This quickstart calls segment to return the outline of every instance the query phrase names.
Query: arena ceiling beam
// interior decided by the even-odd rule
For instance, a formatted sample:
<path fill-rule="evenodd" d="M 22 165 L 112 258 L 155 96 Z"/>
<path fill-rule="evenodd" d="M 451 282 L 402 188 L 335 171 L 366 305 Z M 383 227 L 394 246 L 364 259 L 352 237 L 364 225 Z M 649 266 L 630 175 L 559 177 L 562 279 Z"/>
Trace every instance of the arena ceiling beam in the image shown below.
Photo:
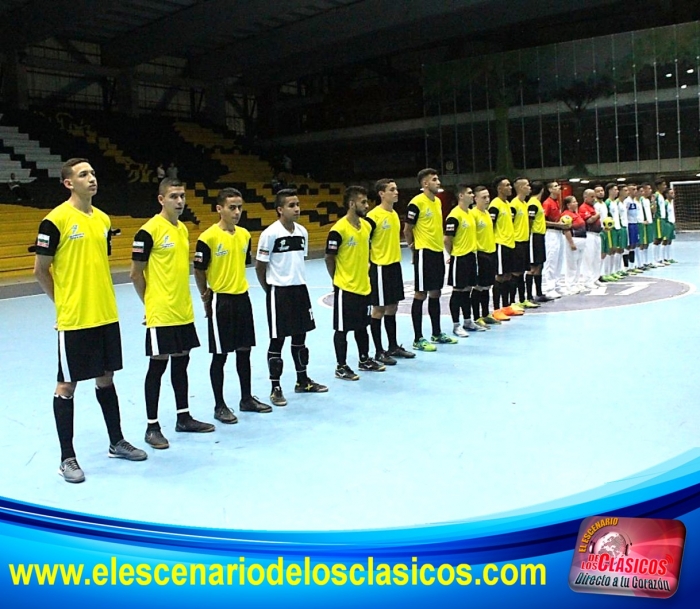
<path fill-rule="evenodd" d="M 427 47 L 451 38 L 544 18 L 566 18 L 566 14 L 582 9 L 577 0 L 450 0 L 441 2 L 366 0 L 290 24 L 284 28 L 265 33 L 191 59 L 191 74 L 206 80 L 241 74 L 245 83 L 260 86 L 284 83 L 306 75 L 418 47 Z M 604 5 L 616 4 L 619 0 L 592 0 L 586 3 L 586 9 L 593 11 Z"/>
<path fill-rule="evenodd" d="M 128 67 L 137 65 L 165 55 L 181 56 L 183 49 L 194 48 L 211 48 L 212 41 L 221 40 L 224 45 L 229 38 L 240 38 L 253 35 L 266 23 L 273 24 L 280 15 L 299 11 L 309 4 L 309 0 L 276 0 L 272 3 L 268 0 L 211 0 L 195 4 L 161 20 L 155 21 L 121 36 L 116 37 L 102 46 L 103 61 L 109 65 L 117 67 Z"/>
<path fill-rule="evenodd" d="M 77 16 L 88 14 L 94 17 L 98 14 L 106 13 L 110 6 L 110 2 L 96 2 L 88 0 L 55 0 L 48 2 L 37 0 L 30 1 L 5 12 L 0 20 L 0 51 L 11 51 L 21 49 L 44 40 L 56 34 L 60 34 L 65 29 L 71 26 Z"/>

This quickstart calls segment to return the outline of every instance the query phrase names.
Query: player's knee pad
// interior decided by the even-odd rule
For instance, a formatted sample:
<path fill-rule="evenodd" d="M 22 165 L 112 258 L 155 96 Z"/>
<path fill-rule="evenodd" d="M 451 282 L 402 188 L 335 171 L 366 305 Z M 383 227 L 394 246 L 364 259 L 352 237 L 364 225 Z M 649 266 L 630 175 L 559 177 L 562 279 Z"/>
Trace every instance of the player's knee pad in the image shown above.
<path fill-rule="evenodd" d="M 302 346 L 299 350 L 299 361 L 303 366 L 307 366 L 309 362 L 309 351 L 307 347 L 306 346 Z"/>
<path fill-rule="evenodd" d="M 280 378 L 282 374 L 283 370 L 283 360 L 278 357 L 269 357 L 268 360 L 268 366 L 271 378 Z"/>

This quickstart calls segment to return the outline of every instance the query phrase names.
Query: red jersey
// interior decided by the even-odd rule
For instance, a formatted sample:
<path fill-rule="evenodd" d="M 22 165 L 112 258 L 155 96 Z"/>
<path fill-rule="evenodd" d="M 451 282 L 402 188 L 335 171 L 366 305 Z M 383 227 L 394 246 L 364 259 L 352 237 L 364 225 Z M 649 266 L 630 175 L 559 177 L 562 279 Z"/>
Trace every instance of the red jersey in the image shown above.
<path fill-rule="evenodd" d="M 559 222 L 561 215 L 561 211 L 559 201 L 555 200 L 550 197 L 548 197 L 542 204 L 543 209 L 545 214 L 546 221 L 553 222 Z"/>
<path fill-rule="evenodd" d="M 589 204 L 584 202 L 580 205 L 578 209 L 578 213 L 584 221 L 589 229 L 595 232 L 600 232 L 601 228 L 601 223 L 599 217 L 594 223 L 589 223 L 588 220 L 593 216 L 597 214 L 596 210 Z"/>

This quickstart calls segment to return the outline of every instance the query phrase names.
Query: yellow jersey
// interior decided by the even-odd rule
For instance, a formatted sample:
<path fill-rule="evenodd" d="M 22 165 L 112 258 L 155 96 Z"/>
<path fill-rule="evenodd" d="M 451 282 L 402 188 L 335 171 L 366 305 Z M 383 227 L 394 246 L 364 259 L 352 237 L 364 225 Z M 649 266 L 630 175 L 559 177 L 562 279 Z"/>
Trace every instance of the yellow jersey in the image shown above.
<path fill-rule="evenodd" d="M 52 271 L 58 331 L 76 330 L 97 327 L 118 321 L 118 312 L 108 259 L 111 223 L 109 217 L 94 206 L 91 214 L 83 213 L 67 201 L 51 211 L 40 224 L 36 245 L 36 255 L 53 256 Z"/>
<path fill-rule="evenodd" d="M 146 281 L 145 302 L 147 328 L 183 325 L 195 322 L 189 283 L 189 240 L 187 227 L 178 220 L 177 227 L 159 214 L 155 216 L 143 225 L 134 238 L 132 249 L 132 260 L 147 262 L 144 273 Z"/>
<path fill-rule="evenodd" d="M 477 246 L 477 250 L 487 253 L 493 253 L 496 249 L 496 244 L 494 234 L 492 217 L 488 210 L 481 211 L 476 206 L 469 211 L 475 219 L 475 227 Z"/>
<path fill-rule="evenodd" d="M 360 218 L 360 228 L 356 228 L 348 221 L 347 217 L 343 217 L 332 227 L 327 239 L 326 248 L 326 253 L 336 256 L 336 266 L 332 284 L 343 290 L 361 295 L 368 295 L 371 291 L 369 275 L 369 259 L 370 241 L 372 230 L 370 223 L 364 219 Z"/>
<path fill-rule="evenodd" d="M 511 210 L 513 221 L 514 238 L 516 242 L 529 241 L 530 229 L 529 225 L 528 204 L 517 197 L 510 201 Z"/>
<path fill-rule="evenodd" d="M 373 263 L 380 266 L 384 266 L 396 263 L 401 261 L 400 232 L 400 220 L 395 210 L 388 211 L 381 207 L 381 205 L 378 205 L 368 213 L 367 218 L 372 221 L 374 225 L 371 240 L 370 258 Z"/>
<path fill-rule="evenodd" d="M 532 234 L 546 234 L 546 221 L 544 211 L 540 200 L 536 197 L 531 197 L 527 203 L 528 215 L 532 222 Z"/>
<path fill-rule="evenodd" d="M 463 256 L 472 252 L 475 252 L 477 248 L 476 225 L 475 219 L 469 210 L 465 211 L 458 204 L 447 216 L 444 234 L 453 238 L 451 256 L 456 257 Z"/>
<path fill-rule="evenodd" d="M 443 252 L 442 201 L 437 197 L 432 201 L 422 192 L 409 202 L 407 213 L 407 222 L 413 226 L 414 244 L 414 250 L 427 249 L 438 252 Z"/>
<path fill-rule="evenodd" d="M 515 248 L 515 237 L 512 216 L 512 212 L 511 205 L 496 196 L 490 203 L 489 209 L 494 219 L 494 235 L 496 243 L 512 248 Z"/>
<path fill-rule="evenodd" d="M 236 225 L 234 233 L 230 233 L 215 224 L 203 232 L 197 241 L 193 267 L 207 273 L 207 281 L 212 290 L 217 293 L 232 294 L 243 294 L 248 290 L 249 286 L 246 276 L 245 267 L 251 261 L 251 235 L 246 229 Z"/>

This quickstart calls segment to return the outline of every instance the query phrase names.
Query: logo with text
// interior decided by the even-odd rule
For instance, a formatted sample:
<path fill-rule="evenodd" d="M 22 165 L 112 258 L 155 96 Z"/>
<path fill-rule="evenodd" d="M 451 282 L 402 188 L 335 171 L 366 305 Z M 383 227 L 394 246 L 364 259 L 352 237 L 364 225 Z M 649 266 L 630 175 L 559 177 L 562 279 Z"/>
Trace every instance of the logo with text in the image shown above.
<path fill-rule="evenodd" d="M 592 517 L 582 521 L 569 575 L 569 586 L 576 592 L 594 593 L 657 598 L 668 598 L 677 591 L 686 533 L 684 523 L 675 520 L 615 517 Z"/>

